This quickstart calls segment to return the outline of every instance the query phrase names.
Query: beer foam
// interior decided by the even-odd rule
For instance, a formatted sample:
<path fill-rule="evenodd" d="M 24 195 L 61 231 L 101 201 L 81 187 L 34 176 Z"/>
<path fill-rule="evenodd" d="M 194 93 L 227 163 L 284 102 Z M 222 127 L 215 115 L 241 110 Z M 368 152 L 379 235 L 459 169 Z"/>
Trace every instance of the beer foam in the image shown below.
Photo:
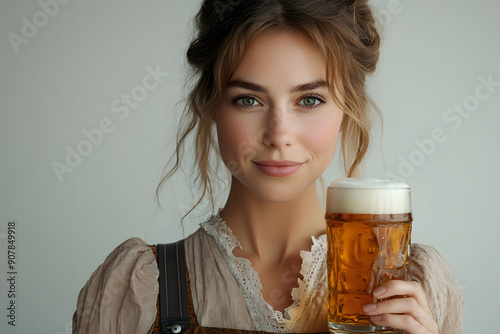
<path fill-rule="evenodd" d="M 332 213 L 372 214 L 393 214 L 410 213 L 411 209 L 410 188 L 406 183 L 374 178 L 342 178 L 334 181 L 330 184 L 327 190 L 326 207 L 326 211 Z"/>

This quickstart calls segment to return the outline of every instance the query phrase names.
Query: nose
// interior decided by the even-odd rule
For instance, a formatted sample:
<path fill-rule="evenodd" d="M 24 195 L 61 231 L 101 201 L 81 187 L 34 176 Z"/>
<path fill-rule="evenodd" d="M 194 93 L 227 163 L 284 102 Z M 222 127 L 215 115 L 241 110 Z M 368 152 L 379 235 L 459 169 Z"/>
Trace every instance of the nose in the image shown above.
<path fill-rule="evenodd" d="M 293 120 L 293 116 L 284 108 L 275 108 L 268 113 L 262 132 L 262 139 L 265 146 L 281 149 L 292 145 L 294 140 L 293 131 L 294 131 Z"/>

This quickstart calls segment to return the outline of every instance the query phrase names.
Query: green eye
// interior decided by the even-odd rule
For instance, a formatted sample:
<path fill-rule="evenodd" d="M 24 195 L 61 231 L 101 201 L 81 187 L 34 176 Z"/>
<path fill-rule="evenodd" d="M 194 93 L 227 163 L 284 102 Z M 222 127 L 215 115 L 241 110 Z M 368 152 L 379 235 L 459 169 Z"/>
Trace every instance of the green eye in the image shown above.
<path fill-rule="evenodd" d="M 253 106 L 255 102 L 255 99 L 251 97 L 243 97 L 245 98 L 241 98 L 242 104 L 245 106 Z"/>
<path fill-rule="evenodd" d="M 304 105 L 309 107 L 314 106 L 317 104 L 315 103 L 319 100 L 316 97 L 310 96 L 308 97 L 303 98 Z"/>

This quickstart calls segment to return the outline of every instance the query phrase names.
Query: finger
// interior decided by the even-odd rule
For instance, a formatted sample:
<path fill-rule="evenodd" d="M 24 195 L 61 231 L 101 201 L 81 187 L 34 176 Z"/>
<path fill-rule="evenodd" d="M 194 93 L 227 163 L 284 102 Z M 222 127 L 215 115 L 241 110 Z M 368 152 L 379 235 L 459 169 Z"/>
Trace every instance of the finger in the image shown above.
<path fill-rule="evenodd" d="M 404 314 L 410 316 L 424 327 L 430 329 L 434 328 L 434 320 L 431 314 L 425 311 L 413 297 L 409 297 L 405 298 L 399 298 L 382 301 L 380 301 L 375 304 L 370 304 L 365 306 L 364 310 L 366 314 L 371 316 L 387 314 L 391 314 L 400 315 Z"/>
<path fill-rule="evenodd" d="M 399 280 L 391 280 L 383 285 L 377 288 L 373 291 L 373 295 L 378 299 L 385 299 L 390 297 L 399 296 L 405 296 L 414 298 L 424 311 L 432 315 L 431 311 L 423 291 L 420 285 L 416 282 L 410 282 Z"/>
<path fill-rule="evenodd" d="M 409 315 L 403 314 L 384 314 L 371 317 L 371 321 L 377 326 L 390 327 L 400 329 L 405 331 L 405 333 L 412 334 L 428 334 L 433 332 L 426 328 Z"/>

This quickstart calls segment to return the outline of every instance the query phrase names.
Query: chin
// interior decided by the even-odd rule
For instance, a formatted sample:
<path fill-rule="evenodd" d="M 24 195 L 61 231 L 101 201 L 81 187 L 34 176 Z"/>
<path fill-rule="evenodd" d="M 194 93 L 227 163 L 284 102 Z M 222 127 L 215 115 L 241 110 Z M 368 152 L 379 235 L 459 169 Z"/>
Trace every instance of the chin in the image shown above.
<path fill-rule="evenodd" d="M 289 203 L 294 201 L 298 199 L 305 191 L 308 187 L 299 187 L 297 184 L 293 186 L 289 185 L 268 185 L 264 187 L 257 189 L 249 189 L 253 194 L 256 197 L 262 201 L 273 203 Z"/>

